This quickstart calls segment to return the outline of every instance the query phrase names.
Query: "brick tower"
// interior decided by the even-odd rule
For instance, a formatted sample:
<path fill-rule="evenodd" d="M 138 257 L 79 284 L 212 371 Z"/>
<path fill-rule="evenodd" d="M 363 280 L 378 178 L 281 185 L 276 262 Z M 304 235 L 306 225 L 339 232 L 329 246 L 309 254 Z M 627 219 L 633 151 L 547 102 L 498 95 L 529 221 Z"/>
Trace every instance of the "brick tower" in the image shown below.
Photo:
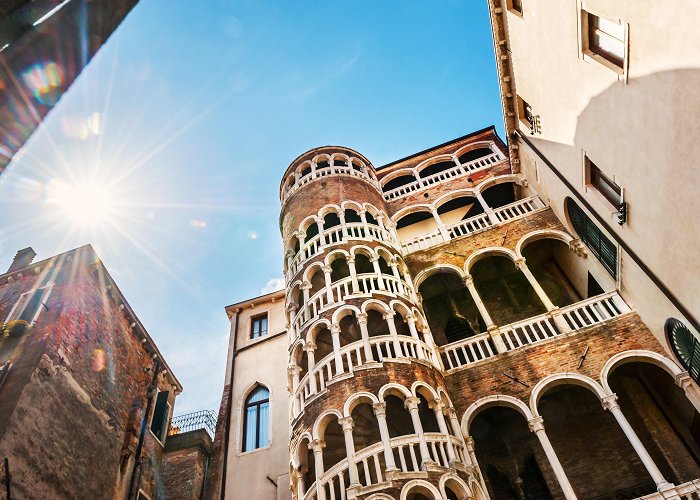
<path fill-rule="evenodd" d="M 474 483 L 470 458 L 447 392 L 438 354 L 409 271 L 403 259 L 401 245 L 373 166 L 364 156 L 348 148 L 327 146 L 309 151 L 293 161 L 284 176 L 281 189 L 281 224 L 286 254 L 286 304 L 289 328 L 289 385 L 291 389 L 291 457 L 293 490 L 297 498 L 339 499 L 359 496 L 369 491 L 397 496 L 403 486 L 420 477 L 435 488 L 444 480 Z"/>

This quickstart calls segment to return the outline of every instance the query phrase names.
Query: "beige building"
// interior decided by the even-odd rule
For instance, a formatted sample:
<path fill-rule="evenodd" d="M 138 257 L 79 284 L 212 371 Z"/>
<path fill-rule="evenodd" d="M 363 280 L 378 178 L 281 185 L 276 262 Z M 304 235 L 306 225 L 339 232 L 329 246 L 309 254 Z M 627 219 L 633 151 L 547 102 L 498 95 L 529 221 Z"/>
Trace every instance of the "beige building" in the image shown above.
<path fill-rule="evenodd" d="M 217 438 L 225 452 L 221 498 L 293 498 L 298 500 L 549 499 L 691 499 L 700 496 L 700 345 L 698 341 L 698 237 L 697 204 L 689 188 L 700 180 L 690 167 L 700 151 L 693 132 L 700 99 L 693 77 L 700 60 L 693 18 L 691 5 L 599 1 L 489 0 L 508 143 L 504 143 L 491 126 L 376 168 L 362 153 L 343 146 L 321 146 L 296 157 L 282 176 L 280 192 L 286 290 L 227 307 L 232 326 L 227 377 Z"/>

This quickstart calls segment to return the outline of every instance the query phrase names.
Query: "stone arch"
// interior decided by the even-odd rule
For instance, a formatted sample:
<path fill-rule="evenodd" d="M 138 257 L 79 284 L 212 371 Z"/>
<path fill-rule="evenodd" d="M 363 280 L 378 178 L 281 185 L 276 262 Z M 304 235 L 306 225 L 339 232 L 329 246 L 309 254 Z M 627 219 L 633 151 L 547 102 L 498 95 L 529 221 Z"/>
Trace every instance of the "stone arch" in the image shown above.
<path fill-rule="evenodd" d="M 395 500 L 394 498 L 387 494 L 381 493 L 376 493 L 371 495 L 365 500 Z"/>
<path fill-rule="evenodd" d="M 522 186 L 524 181 L 523 177 L 519 174 L 506 174 L 492 177 L 483 181 L 477 185 L 473 188 L 475 192 L 482 193 L 487 189 L 496 185 L 504 183 L 513 183 Z"/>
<path fill-rule="evenodd" d="M 381 179 L 382 186 L 386 185 L 392 180 L 401 177 L 406 176 L 410 176 L 414 177 L 414 180 L 417 179 L 417 172 L 412 168 L 401 168 L 389 173 Z"/>
<path fill-rule="evenodd" d="M 590 377 L 581 374 L 570 372 L 565 372 L 550 375 L 540 380 L 532 390 L 529 403 L 531 412 L 535 417 L 540 416 L 539 411 L 537 407 L 540 399 L 549 389 L 558 385 L 576 385 L 588 389 L 592 392 L 602 401 L 604 397 L 609 396 L 600 384 Z"/>
<path fill-rule="evenodd" d="M 507 257 L 515 263 L 518 259 L 516 253 L 509 249 L 504 247 L 487 247 L 474 252 L 470 255 L 465 264 L 464 272 L 469 275 L 472 267 L 475 263 L 483 259 L 494 255 Z"/>
<path fill-rule="evenodd" d="M 364 208 L 362 204 L 358 202 L 351 200 L 346 200 L 342 202 L 341 203 L 340 207 L 341 205 L 342 210 L 354 210 L 358 212 L 365 209 Z"/>
<path fill-rule="evenodd" d="M 381 387 L 378 392 L 378 397 L 380 402 L 384 402 L 387 395 L 393 395 L 403 399 L 414 396 L 409 389 L 402 385 L 397 383 L 388 383 Z"/>
<path fill-rule="evenodd" d="M 439 163 L 443 163 L 452 162 L 454 166 L 458 166 L 453 155 L 447 154 L 440 154 L 429 158 L 421 162 L 415 166 L 415 171 L 419 174 L 428 167 Z"/>
<path fill-rule="evenodd" d="M 362 313 L 366 313 L 370 310 L 375 310 L 379 312 L 383 315 L 391 312 L 391 310 L 385 303 L 375 299 L 370 299 L 364 302 L 363 302 L 360 308 Z"/>
<path fill-rule="evenodd" d="M 327 409 L 318 416 L 315 421 L 312 428 L 312 435 L 314 439 L 318 439 L 322 440 L 327 424 L 334 418 L 341 419 L 343 416 L 339 410 L 335 409 Z"/>
<path fill-rule="evenodd" d="M 350 254 L 354 257 L 360 254 L 364 255 L 370 259 L 377 255 L 374 249 L 366 245 L 355 245 L 350 248 Z"/>
<path fill-rule="evenodd" d="M 648 363 L 657 366 L 665 371 L 676 380 L 678 376 L 685 372 L 671 360 L 662 355 L 652 351 L 642 350 L 631 350 L 618 353 L 613 356 L 606 362 L 601 371 L 600 380 L 604 390 L 608 395 L 613 394 L 609 384 L 609 377 L 616 368 L 626 363 L 637 362 Z"/>
<path fill-rule="evenodd" d="M 451 191 L 442 195 L 433 201 L 432 206 L 438 208 L 442 205 L 454 199 L 461 197 L 476 197 L 476 193 L 475 189 L 471 188 L 464 188 Z"/>
<path fill-rule="evenodd" d="M 317 334 L 324 329 L 330 329 L 331 325 L 331 322 L 324 318 L 316 320 L 313 324 L 308 327 L 306 335 L 306 341 L 315 343 Z"/>
<path fill-rule="evenodd" d="M 362 403 L 376 404 L 380 401 L 375 395 L 367 391 L 363 391 L 352 394 L 345 402 L 343 408 L 343 414 L 346 418 L 351 415 L 353 409 L 358 405 Z"/>
<path fill-rule="evenodd" d="M 494 406 L 501 406 L 513 409 L 522 414 L 526 420 L 531 420 L 534 416 L 528 405 L 519 399 L 508 395 L 491 395 L 477 400 L 468 407 L 463 416 L 460 423 L 462 432 L 465 436 L 469 436 L 469 429 L 472 422 L 477 415 L 484 410 Z"/>
<path fill-rule="evenodd" d="M 405 322 L 409 314 L 413 314 L 410 308 L 400 300 L 393 300 L 389 302 L 389 308 L 396 313 L 402 317 Z"/>
<path fill-rule="evenodd" d="M 347 304 L 342 306 L 335 311 L 332 316 L 332 324 L 339 324 L 342 319 L 347 316 L 355 314 L 356 315 L 361 313 L 361 310 L 356 306 Z"/>
<path fill-rule="evenodd" d="M 516 245 L 515 252 L 519 258 L 523 258 L 523 250 L 528 244 L 541 239 L 552 239 L 559 240 L 569 245 L 575 239 L 568 233 L 563 231 L 547 229 L 545 230 L 538 230 L 530 232 L 520 238 Z"/>
<path fill-rule="evenodd" d="M 457 488 L 458 500 L 467 500 L 471 498 L 471 490 L 464 480 L 455 473 L 451 472 L 443 475 L 440 479 L 439 484 L 439 488 L 442 498 L 448 498 L 446 490 L 449 488 L 453 491 Z"/>
<path fill-rule="evenodd" d="M 432 214 L 431 208 L 433 207 L 429 204 L 415 204 L 403 208 L 396 212 L 391 218 L 391 220 L 397 223 L 404 217 L 413 213 L 422 212 L 427 212 Z"/>
<path fill-rule="evenodd" d="M 400 500 L 408 500 L 411 493 L 420 493 L 426 496 L 431 495 L 434 500 L 438 500 L 442 498 L 440 492 L 434 485 L 425 480 L 419 479 L 414 479 L 407 482 L 403 487 L 400 494 Z"/>
<path fill-rule="evenodd" d="M 330 213 L 334 213 L 336 214 L 340 212 L 341 210 L 340 206 L 339 206 L 335 204 L 327 204 L 320 208 L 317 214 L 318 217 L 322 219 L 327 215 Z"/>
<path fill-rule="evenodd" d="M 494 142 L 490 141 L 477 141 L 479 142 L 470 143 L 463 146 L 456 150 L 453 154 L 456 158 L 470 151 L 483 148 L 487 148 L 495 153 L 500 151 L 496 146 Z"/>
<path fill-rule="evenodd" d="M 336 249 L 327 253 L 324 259 L 325 265 L 331 265 L 333 261 L 339 258 L 343 258 L 346 260 L 350 255 L 348 251 L 343 249 Z"/>
<path fill-rule="evenodd" d="M 315 214 L 311 214 L 304 218 L 299 224 L 298 228 L 298 232 L 306 234 L 309 226 L 313 224 L 318 224 L 318 216 Z"/>
<path fill-rule="evenodd" d="M 463 280 L 466 276 L 464 270 L 454 265 L 450 264 L 438 264 L 426 269 L 420 271 L 416 276 L 414 280 L 414 286 L 419 290 L 421 284 L 428 278 L 433 275 L 443 272 L 451 272 L 457 274 Z"/>

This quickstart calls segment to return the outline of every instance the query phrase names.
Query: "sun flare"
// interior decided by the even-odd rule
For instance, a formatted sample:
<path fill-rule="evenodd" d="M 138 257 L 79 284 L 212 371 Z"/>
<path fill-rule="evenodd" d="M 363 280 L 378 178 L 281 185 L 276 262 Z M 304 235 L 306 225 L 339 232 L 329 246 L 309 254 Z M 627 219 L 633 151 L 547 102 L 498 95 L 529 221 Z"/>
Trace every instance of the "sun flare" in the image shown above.
<path fill-rule="evenodd" d="M 72 222 L 82 226 L 91 226 L 109 221 L 115 212 L 115 197 L 109 188 L 99 182 L 86 182 L 68 183 L 56 181 L 51 183 L 49 187 L 48 202 L 59 210 L 61 216 L 66 218 L 68 222 Z"/>

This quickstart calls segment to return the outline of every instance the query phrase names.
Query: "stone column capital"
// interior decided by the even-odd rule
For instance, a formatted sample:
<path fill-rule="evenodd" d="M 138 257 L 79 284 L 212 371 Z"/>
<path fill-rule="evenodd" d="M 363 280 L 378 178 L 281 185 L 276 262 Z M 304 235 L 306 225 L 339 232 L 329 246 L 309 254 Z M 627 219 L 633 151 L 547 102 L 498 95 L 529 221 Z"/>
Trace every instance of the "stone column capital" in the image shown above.
<path fill-rule="evenodd" d="M 354 264 L 355 262 L 355 257 L 354 255 L 350 255 L 346 258 L 346 262 L 349 264 Z"/>
<path fill-rule="evenodd" d="M 525 258 L 520 257 L 522 258 L 517 258 L 514 262 L 515 265 L 520 269 L 526 267 L 526 262 Z"/>
<path fill-rule="evenodd" d="M 528 425 L 530 429 L 531 432 L 535 432 L 536 433 L 544 430 L 543 418 L 541 416 L 537 416 L 532 418 L 528 420 Z"/>
<path fill-rule="evenodd" d="M 367 313 L 359 313 L 357 314 L 356 315 L 356 319 L 358 323 L 362 323 L 366 324 L 367 323 L 368 315 Z"/>
<path fill-rule="evenodd" d="M 332 267 L 329 265 L 325 265 L 321 266 L 321 269 L 324 274 L 330 274 L 332 271 Z"/>
<path fill-rule="evenodd" d="M 302 230 L 301 230 L 297 232 L 297 235 L 299 239 L 305 239 L 306 237 L 306 232 Z"/>
<path fill-rule="evenodd" d="M 311 341 L 307 341 L 303 347 L 303 350 L 308 352 L 311 351 L 311 352 L 315 351 L 316 347 L 316 346 L 315 342 Z"/>
<path fill-rule="evenodd" d="M 437 398 L 435 399 L 429 403 L 429 408 L 437 412 L 443 412 L 445 406 L 441 399 Z"/>
<path fill-rule="evenodd" d="M 404 407 L 410 410 L 417 410 L 420 403 L 420 398 L 416 397 L 409 397 L 404 400 Z"/>
<path fill-rule="evenodd" d="M 302 281 L 304 282 L 300 285 L 300 289 L 305 290 L 311 289 L 312 288 L 312 284 L 308 281 Z"/>
<path fill-rule="evenodd" d="M 342 426 L 342 430 L 345 432 L 351 432 L 354 427 L 354 422 L 352 416 L 347 416 L 349 417 L 345 417 L 338 419 L 338 423 Z"/>
<path fill-rule="evenodd" d="M 468 274 L 462 278 L 464 285 L 468 287 L 471 286 L 473 286 L 474 282 L 473 281 L 473 277 L 469 274 Z"/>
<path fill-rule="evenodd" d="M 411 313 L 406 315 L 405 319 L 407 323 L 411 324 L 411 323 L 415 324 L 416 320 L 416 316 Z"/>
<path fill-rule="evenodd" d="M 292 375 L 298 374 L 300 373 L 302 369 L 300 366 L 296 365 L 289 365 L 287 369 L 289 374 Z"/>
<path fill-rule="evenodd" d="M 322 453 L 323 448 L 327 447 L 326 446 L 326 442 L 317 438 L 310 443 L 310 446 L 315 454 L 318 454 Z"/>
<path fill-rule="evenodd" d="M 386 403 L 384 402 L 377 402 L 379 403 L 374 403 L 372 406 L 374 414 L 378 417 L 381 416 L 386 416 Z"/>
<path fill-rule="evenodd" d="M 601 401 L 604 409 L 607 410 L 612 411 L 616 409 L 619 409 L 618 398 L 616 394 L 611 394 L 611 395 L 603 397 Z"/>
<path fill-rule="evenodd" d="M 329 329 L 332 335 L 333 334 L 339 334 L 341 330 L 339 324 L 331 324 Z"/>
<path fill-rule="evenodd" d="M 396 314 L 394 311 L 389 311 L 391 312 L 387 312 L 382 315 L 383 319 L 388 320 L 392 319 L 394 318 Z"/>
<path fill-rule="evenodd" d="M 685 390 L 692 384 L 692 379 L 688 371 L 684 371 L 679 373 L 675 377 L 675 381 L 676 385 Z"/>
<path fill-rule="evenodd" d="M 379 256 L 375 254 L 374 254 L 369 257 L 369 261 L 373 263 L 378 261 L 379 260 Z"/>

